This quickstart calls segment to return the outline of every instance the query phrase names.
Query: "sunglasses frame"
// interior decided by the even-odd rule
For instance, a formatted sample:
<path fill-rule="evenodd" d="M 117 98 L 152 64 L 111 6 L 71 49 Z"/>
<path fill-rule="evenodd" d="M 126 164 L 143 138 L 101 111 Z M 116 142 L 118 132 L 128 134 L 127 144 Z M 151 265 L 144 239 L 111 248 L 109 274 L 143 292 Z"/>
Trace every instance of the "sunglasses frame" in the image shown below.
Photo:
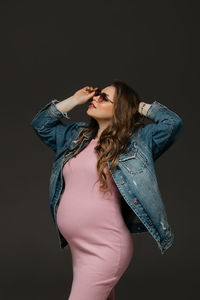
<path fill-rule="evenodd" d="M 114 102 L 109 99 L 108 98 L 106 94 L 107 93 L 101 92 L 101 88 L 100 90 L 99 88 L 95 90 L 95 93 L 93 97 L 96 96 L 100 95 L 99 99 L 98 100 L 99 102 L 103 102 L 104 101 L 105 102 L 109 102 L 113 103 Z M 100 99 L 103 101 L 99 101 Z"/>

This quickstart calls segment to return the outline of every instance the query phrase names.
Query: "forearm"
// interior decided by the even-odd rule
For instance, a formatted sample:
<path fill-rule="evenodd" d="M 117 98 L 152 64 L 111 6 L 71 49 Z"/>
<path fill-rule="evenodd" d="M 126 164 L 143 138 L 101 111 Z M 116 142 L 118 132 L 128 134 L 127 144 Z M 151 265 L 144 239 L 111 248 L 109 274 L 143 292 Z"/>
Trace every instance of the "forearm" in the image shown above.
<path fill-rule="evenodd" d="M 140 102 L 139 105 L 139 110 L 138 108 L 139 113 L 145 116 L 147 115 L 147 112 L 151 105 L 151 104 L 146 103 L 144 102 Z"/>
<path fill-rule="evenodd" d="M 58 103 L 56 103 L 56 108 L 62 112 L 66 113 L 73 109 L 74 107 L 78 105 L 77 100 L 74 96 L 72 96 L 68 98 L 63 100 Z"/>

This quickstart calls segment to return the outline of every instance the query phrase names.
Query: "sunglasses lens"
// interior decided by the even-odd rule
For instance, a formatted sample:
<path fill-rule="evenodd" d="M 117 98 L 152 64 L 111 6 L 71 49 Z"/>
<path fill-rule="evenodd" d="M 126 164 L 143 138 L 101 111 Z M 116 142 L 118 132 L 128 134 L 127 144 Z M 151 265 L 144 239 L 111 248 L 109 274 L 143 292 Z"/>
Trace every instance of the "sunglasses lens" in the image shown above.
<path fill-rule="evenodd" d="M 95 89 L 95 96 L 100 94 L 100 90 L 99 87 L 96 91 Z"/>
<path fill-rule="evenodd" d="M 107 98 L 106 94 L 104 93 L 102 94 L 104 101 L 108 101 Z"/>
<path fill-rule="evenodd" d="M 101 91 L 99 88 L 95 90 L 95 95 L 93 96 L 97 96 L 100 95 L 98 101 L 100 102 L 104 102 L 102 101 L 108 102 L 108 101 L 107 97 L 105 93 L 101 93 Z"/>

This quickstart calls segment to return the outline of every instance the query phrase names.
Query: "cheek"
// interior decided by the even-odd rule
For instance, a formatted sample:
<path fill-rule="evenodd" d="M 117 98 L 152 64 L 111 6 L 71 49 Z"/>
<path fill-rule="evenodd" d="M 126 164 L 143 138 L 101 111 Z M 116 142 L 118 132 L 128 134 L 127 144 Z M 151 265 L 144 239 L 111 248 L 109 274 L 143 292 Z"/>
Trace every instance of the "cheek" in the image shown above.
<path fill-rule="evenodd" d="M 103 106 L 105 107 L 101 107 L 101 111 L 104 115 L 108 116 L 112 116 L 113 114 L 113 108 L 108 106 Z"/>

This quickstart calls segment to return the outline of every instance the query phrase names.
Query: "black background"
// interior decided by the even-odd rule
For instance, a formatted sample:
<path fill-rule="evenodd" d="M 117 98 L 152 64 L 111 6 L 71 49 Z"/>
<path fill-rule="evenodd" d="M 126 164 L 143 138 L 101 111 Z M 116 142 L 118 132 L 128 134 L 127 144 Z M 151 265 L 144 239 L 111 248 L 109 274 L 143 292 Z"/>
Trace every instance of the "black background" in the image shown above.
<path fill-rule="evenodd" d="M 1 268 L 0 299 L 5 300 L 64 300 L 69 295 L 72 281 L 72 267 L 70 251 L 60 249 L 54 225 L 50 215 L 48 196 L 49 175 L 54 153 L 38 140 L 30 125 L 33 116 L 47 103 L 53 99 L 63 100 L 85 85 L 104 88 L 115 78 L 123 80 L 132 86 L 143 98 L 144 102 L 151 103 L 156 100 L 173 110 L 182 118 L 184 126 L 184 136 L 156 161 L 156 167 L 159 186 L 168 214 L 169 222 L 175 233 L 175 241 L 163 256 L 150 234 L 134 236 L 135 250 L 131 263 L 116 287 L 116 299 L 187 299 L 197 291 L 199 275 L 199 111 L 199 1 L 154 0 L 150 1 L 107 0 L 101 1 L 9 1 L 0 1 L 1 59 L 1 242 Z M 86 112 L 88 105 L 77 107 L 69 112 L 70 119 L 62 122 L 89 121 Z"/>

